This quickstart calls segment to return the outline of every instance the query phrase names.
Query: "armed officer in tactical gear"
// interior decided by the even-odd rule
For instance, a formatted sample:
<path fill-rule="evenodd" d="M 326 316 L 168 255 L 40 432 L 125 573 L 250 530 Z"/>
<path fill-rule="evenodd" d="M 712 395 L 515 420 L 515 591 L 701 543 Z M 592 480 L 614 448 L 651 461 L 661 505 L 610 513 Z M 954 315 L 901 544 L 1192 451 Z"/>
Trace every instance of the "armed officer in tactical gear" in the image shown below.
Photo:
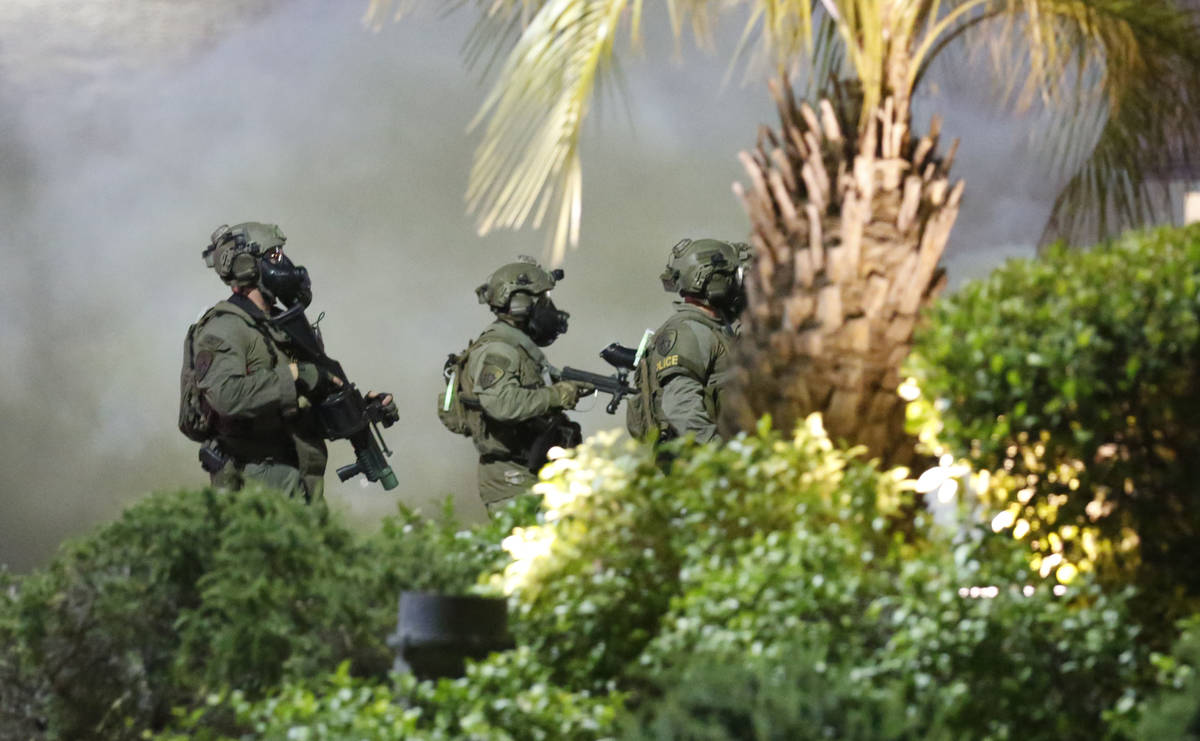
<path fill-rule="evenodd" d="M 675 311 L 655 332 L 637 369 L 638 396 L 627 407 L 627 426 L 635 439 L 657 434 L 659 440 L 666 440 L 692 433 L 698 441 L 704 442 L 719 437 L 717 424 L 720 414 L 722 389 L 730 377 L 731 345 L 737 334 L 735 324 L 744 304 L 743 267 L 751 255 L 748 245 L 709 239 L 683 239 L 671 249 L 664 272 L 660 276 L 664 290 L 681 295 Z"/>
<path fill-rule="evenodd" d="M 208 309 L 189 331 L 185 355 L 184 399 L 181 403 L 180 427 L 190 438 L 204 440 L 200 459 L 214 486 L 238 490 L 250 479 L 310 502 L 323 500 L 327 452 L 322 430 L 313 407 L 345 382 L 317 364 L 299 361 L 291 337 L 268 319 L 297 304 L 307 307 L 312 298 L 311 283 L 305 267 L 294 265 L 283 250 L 286 237 L 277 225 L 249 222 L 215 229 L 202 256 L 232 290 L 232 295 Z M 199 420 L 185 421 L 189 371 L 201 412 Z M 391 406 L 389 395 L 381 403 Z"/>
<path fill-rule="evenodd" d="M 496 270 L 475 292 L 480 303 L 488 305 L 497 319 L 460 355 L 450 358 L 462 368 L 458 391 L 466 409 L 466 434 L 470 435 L 478 452 L 480 497 L 490 513 L 531 488 L 551 446 L 572 447 L 580 442 L 580 428 L 563 413 L 574 408 L 579 397 L 594 390 L 590 385 L 568 381 L 553 382 L 549 375 L 549 367 L 542 350 L 567 330 L 568 314 L 557 309 L 548 293 L 563 276 L 563 270 L 546 271 L 531 258 L 523 257 Z"/>

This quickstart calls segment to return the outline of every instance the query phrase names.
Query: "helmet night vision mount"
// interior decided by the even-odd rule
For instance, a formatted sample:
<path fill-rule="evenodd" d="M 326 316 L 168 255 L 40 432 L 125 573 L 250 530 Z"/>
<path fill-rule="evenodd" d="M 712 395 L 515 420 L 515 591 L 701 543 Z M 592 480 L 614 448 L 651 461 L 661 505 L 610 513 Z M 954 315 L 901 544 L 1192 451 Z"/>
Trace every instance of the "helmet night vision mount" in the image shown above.
<path fill-rule="evenodd" d="M 699 299 L 716 307 L 735 308 L 742 298 L 742 272 L 750 254 L 748 246 L 711 239 L 683 239 L 672 248 L 666 267 L 660 276 L 664 290 Z"/>
<path fill-rule="evenodd" d="M 299 304 L 308 305 L 312 298 L 311 283 L 307 270 L 302 266 L 297 266 L 281 251 L 287 239 L 278 225 L 255 222 L 244 222 L 234 226 L 222 225 L 212 232 L 209 244 L 202 253 L 206 265 L 214 269 L 224 282 L 236 288 L 258 287 L 271 302 L 278 299 L 288 306 Z"/>
<path fill-rule="evenodd" d="M 518 261 L 501 266 L 489 276 L 486 282 L 475 289 L 479 303 L 488 305 L 495 311 L 519 315 L 529 309 L 535 301 L 534 297 L 542 295 L 554 288 L 557 282 L 566 276 L 562 269 L 546 271 L 533 258 L 526 256 L 519 256 Z M 513 298 L 525 293 L 528 299 L 518 299 L 515 306 L 511 305 Z"/>
<path fill-rule="evenodd" d="M 496 315 L 511 317 L 540 346 L 547 346 L 567 330 L 569 314 L 557 309 L 547 294 L 566 275 L 562 269 L 545 270 L 532 257 L 520 256 L 518 261 L 504 265 L 493 272 L 486 282 L 475 289 L 479 303 L 488 305 Z"/>

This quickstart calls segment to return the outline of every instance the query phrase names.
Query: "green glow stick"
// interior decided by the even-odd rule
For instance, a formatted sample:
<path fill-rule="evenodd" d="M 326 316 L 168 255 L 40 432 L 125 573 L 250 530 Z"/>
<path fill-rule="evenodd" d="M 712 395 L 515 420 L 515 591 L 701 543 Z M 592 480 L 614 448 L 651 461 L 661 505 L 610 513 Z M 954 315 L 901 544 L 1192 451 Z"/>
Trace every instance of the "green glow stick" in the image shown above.
<path fill-rule="evenodd" d="M 449 377 L 444 396 L 444 400 L 442 410 L 448 412 L 451 405 L 455 389 L 456 371 L 452 371 Z"/>
<path fill-rule="evenodd" d="M 646 329 L 636 352 L 633 364 L 636 368 L 642 358 L 646 349 L 650 339 L 653 335 L 653 330 L 649 329 Z"/>

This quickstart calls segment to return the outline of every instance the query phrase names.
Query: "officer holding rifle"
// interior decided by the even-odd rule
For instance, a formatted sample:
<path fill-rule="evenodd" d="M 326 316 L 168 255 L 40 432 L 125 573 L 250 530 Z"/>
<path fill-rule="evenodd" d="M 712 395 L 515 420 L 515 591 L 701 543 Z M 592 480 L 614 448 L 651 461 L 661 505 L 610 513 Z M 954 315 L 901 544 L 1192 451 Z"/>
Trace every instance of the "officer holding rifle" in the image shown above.
<path fill-rule="evenodd" d="M 214 486 L 236 490 L 253 480 L 309 502 L 322 501 L 327 458 L 326 439 L 349 439 L 355 448 L 357 462 L 338 471 L 343 479 L 360 473 L 390 489 L 397 483 L 383 456 L 387 452 L 374 423 L 391 424 L 397 417 L 391 395 L 370 393 L 363 397 L 347 379 L 340 365 L 325 354 L 322 339 L 303 314 L 313 295 L 307 270 L 292 263 L 283 250 L 286 237 L 277 225 L 251 222 L 217 228 L 202 255 L 233 293 L 206 311 L 187 333 L 181 377 L 180 430 L 203 444 L 199 457 Z"/>
<path fill-rule="evenodd" d="M 568 367 L 556 372 L 559 379 L 588 383 L 611 398 L 605 410 L 614 414 L 621 401 L 628 398 L 626 422 L 632 437 L 662 442 L 691 433 L 700 443 L 719 438 L 718 425 L 721 412 L 722 392 L 729 380 L 732 345 L 739 333 L 738 322 L 745 303 L 744 272 L 753 255 L 749 245 L 712 239 L 682 240 L 672 248 L 660 279 L 665 290 L 681 296 L 674 313 L 655 331 L 648 330 L 637 349 L 612 342 L 599 355 L 617 371 L 615 375 L 606 376 Z M 630 373 L 634 375 L 634 387 L 628 384 Z"/>
<path fill-rule="evenodd" d="M 636 370 L 637 394 L 627 407 L 627 425 L 632 437 L 667 440 L 691 433 L 701 443 L 717 438 L 723 389 L 730 375 L 732 345 L 737 335 L 736 323 L 745 303 L 743 273 L 752 253 L 748 245 L 712 239 L 683 239 L 673 247 L 660 277 L 664 290 L 681 296 L 673 314 L 655 331 L 646 352 L 640 355 Z"/>
<path fill-rule="evenodd" d="M 445 365 L 446 388 L 439 398 L 439 417 L 449 430 L 471 437 L 479 456 L 479 489 L 483 503 L 491 514 L 519 494 L 529 491 L 551 447 L 572 447 L 580 442 L 580 427 L 563 413 L 574 408 L 579 397 L 595 390 L 589 383 L 554 379 L 542 349 L 567 330 L 568 313 L 558 310 L 548 293 L 563 276 L 563 270 L 546 271 L 531 258 L 523 257 L 499 268 L 476 291 L 479 302 L 491 308 L 496 320 L 462 352 L 449 357 Z"/>

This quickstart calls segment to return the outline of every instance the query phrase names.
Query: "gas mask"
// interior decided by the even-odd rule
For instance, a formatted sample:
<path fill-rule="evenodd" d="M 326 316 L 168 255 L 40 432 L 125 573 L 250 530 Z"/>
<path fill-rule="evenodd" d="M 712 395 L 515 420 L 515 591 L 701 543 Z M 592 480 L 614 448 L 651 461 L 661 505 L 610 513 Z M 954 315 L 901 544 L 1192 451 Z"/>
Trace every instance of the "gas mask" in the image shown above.
<path fill-rule="evenodd" d="M 741 314 L 745 308 L 747 303 L 747 295 L 745 281 L 746 268 L 742 264 L 737 270 L 736 275 L 735 294 L 729 308 L 730 314 L 735 318 Z"/>
<path fill-rule="evenodd" d="M 306 307 L 311 303 L 312 297 L 311 281 L 306 267 L 294 265 L 285 254 L 280 254 L 276 257 L 264 256 L 260 261 L 260 276 L 259 287 L 269 301 L 278 300 L 287 308 L 300 304 Z"/>
<path fill-rule="evenodd" d="M 550 345 L 559 336 L 567 332 L 569 313 L 558 310 L 547 294 L 538 297 L 529 309 L 526 333 L 538 346 L 543 347 Z"/>
<path fill-rule="evenodd" d="M 745 287 L 745 267 L 740 265 L 732 275 L 713 276 L 712 282 L 719 290 L 712 297 L 711 305 L 720 311 L 726 321 L 732 321 L 740 315 L 746 306 L 747 298 Z"/>

